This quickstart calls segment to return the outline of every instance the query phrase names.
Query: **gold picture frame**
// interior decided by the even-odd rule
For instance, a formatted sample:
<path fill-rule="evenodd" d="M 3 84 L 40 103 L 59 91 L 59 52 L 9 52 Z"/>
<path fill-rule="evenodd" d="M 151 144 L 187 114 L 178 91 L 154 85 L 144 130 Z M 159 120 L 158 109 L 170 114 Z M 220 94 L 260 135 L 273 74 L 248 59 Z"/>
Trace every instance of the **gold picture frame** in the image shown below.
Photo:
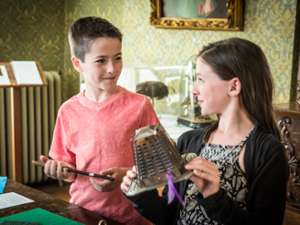
<path fill-rule="evenodd" d="M 196 1 L 184 0 L 151 0 L 151 9 L 150 24 L 158 28 L 179 29 L 189 29 L 210 30 L 239 31 L 243 30 L 243 22 L 244 0 L 200 0 Z"/>

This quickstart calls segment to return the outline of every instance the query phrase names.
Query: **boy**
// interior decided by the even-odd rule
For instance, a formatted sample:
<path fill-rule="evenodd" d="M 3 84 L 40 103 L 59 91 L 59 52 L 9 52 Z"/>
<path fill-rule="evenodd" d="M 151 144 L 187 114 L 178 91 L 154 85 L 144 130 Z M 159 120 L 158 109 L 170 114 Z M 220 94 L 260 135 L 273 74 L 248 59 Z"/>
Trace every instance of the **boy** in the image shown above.
<path fill-rule="evenodd" d="M 73 67 L 85 78 L 86 89 L 82 92 L 66 101 L 61 107 L 59 111 L 49 155 L 53 158 L 53 161 L 42 155 L 40 160 L 45 163 L 44 173 L 52 178 L 61 179 L 72 182 L 70 189 L 71 202 L 124 224 L 149 224 L 146 220 L 138 214 L 131 204 L 122 194 L 120 190 L 120 183 L 128 168 L 133 165 L 133 157 L 131 139 L 136 129 L 148 125 L 154 125 L 158 123 L 157 117 L 151 105 L 146 97 L 129 91 L 117 85 L 122 68 L 122 35 L 118 29 L 105 19 L 97 17 L 85 17 L 77 20 L 71 27 L 69 33 L 69 41 Z M 95 180 L 82 176 L 66 172 L 63 168 L 65 166 L 91 172 L 99 172 L 104 175 L 109 175 L 115 178 L 113 182 L 99 179 Z"/>

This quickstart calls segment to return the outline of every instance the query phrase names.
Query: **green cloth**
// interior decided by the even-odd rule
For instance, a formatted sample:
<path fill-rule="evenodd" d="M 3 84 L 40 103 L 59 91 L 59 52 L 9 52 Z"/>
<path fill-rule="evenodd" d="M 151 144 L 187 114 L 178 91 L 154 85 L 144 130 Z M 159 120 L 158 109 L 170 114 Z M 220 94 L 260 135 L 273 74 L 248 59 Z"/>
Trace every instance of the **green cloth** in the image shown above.
<path fill-rule="evenodd" d="M 40 208 L 36 208 L 31 210 L 30 210 L 19 213 L 4 217 L 0 218 L 0 225 L 1 225 L 1 221 L 4 222 L 9 221 L 13 221 L 18 222 L 16 221 L 25 222 L 33 222 L 42 225 L 84 225 L 80 223 L 64 217 L 59 215 Z M 23 223 L 24 225 L 28 223 Z"/>
<path fill-rule="evenodd" d="M 2 221 L 4 222 L 0 222 L 0 225 L 41 225 L 41 223 L 29 222 L 15 221 Z"/>

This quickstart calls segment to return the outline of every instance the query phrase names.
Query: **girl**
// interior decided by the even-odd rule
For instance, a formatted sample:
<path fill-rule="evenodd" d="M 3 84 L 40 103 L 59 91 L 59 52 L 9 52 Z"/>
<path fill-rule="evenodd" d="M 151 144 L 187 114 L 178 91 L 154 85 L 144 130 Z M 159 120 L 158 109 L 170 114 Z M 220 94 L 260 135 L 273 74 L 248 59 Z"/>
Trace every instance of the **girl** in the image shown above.
<path fill-rule="evenodd" d="M 155 191 L 143 193 L 132 199 L 142 214 L 156 224 L 176 224 L 235 225 L 253 225 L 264 224 L 281 225 L 285 208 L 286 192 L 286 185 L 288 177 L 287 163 L 277 127 L 272 112 L 272 84 L 270 70 L 265 56 L 260 47 L 249 41 L 237 38 L 233 38 L 209 44 L 198 54 L 196 68 L 196 80 L 194 88 L 194 93 L 201 107 L 202 115 L 217 114 L 219 120 L 204 130 L 194 130 L 183 134 L 179 139 L 177 145 L 178 150 L 182 153 L 194 152 L 199 156 L 186 164 L 185 168 L 194 172 L 190 180 L 178 183 L 177 187 L 184 199 L 184 207 L 175 201 L 168 206 L 165 194 L 160 198 Z M 123 179 L 121 186 L 122 191 L 126 193 L 131 182 L 136 176 L 136 171 L 134 167 Z"/>

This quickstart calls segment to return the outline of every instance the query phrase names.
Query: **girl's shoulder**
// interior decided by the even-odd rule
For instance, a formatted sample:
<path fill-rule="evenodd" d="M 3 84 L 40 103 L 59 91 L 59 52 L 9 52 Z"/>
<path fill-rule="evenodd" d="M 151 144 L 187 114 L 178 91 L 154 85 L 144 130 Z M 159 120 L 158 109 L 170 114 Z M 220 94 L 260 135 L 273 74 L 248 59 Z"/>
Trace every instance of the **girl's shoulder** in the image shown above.
<path fill-rule="evenodd" d="M 203 140 L 206 135 L 211 129 L 214 125 L 212 124 L 206 124 L 201 128 L 188 131 L 187 131 L 180 136 L 177 141 L 177 148 L 181 153 L 192 152 L 196 152 L 201 150 L 203 144 Z"/>
<path fill-rule="evenodd" d="M 286 159 L 285 152 L 284 148 L 280 140 L 273 134 L 258 126 L 250 136 L 246 143 L 245 156 L 245 160 L 246 170 L 250 171 L 255 170 L 263 165 L 270 164 L 270 162 L 280 161 L 285 163 Z"/>
<path fill-rule="evenodd" d="M 259 126 L 258 126 L 254 128 L 254 130 L 250 136 L 248 141 L 247 142 L 246 146 L 253 149 L 258 149 L 254 151 L 262 151 L 262 153 L 267 153 L 269 152 L 271 154 L 275 152 L 273 151 L 281 151 L 283 147 L 280 140 L 275 135 L 271 133 L 266 131 L 266 130 Z"/>
<path fill-rule="evenodd" d="M 279 139 L 273 134 L 268 132 L 260 127 L 257 127 L 251 135 L 247 141 L 246 145 L 245 154 L 244 161 L 245 159 L 245 167 L 248 178 L 248 180 L 250 183 L 265 171 L 270 170 L 275 167 L 280 168 L 286 172 L 288 167 L 287 164 L 287 160 L 284 148 Z"/>

